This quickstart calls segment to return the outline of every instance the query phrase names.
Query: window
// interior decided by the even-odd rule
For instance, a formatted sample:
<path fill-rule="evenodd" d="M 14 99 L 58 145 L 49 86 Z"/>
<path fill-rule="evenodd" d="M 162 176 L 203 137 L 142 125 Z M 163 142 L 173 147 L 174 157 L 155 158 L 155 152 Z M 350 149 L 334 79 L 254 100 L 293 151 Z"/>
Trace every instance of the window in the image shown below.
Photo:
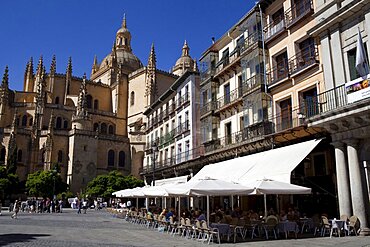
<path fill-rule="evenodd" d="M 25 126 L 23 127 L 27 126 L 27 115 L 24 115 L 22 118 L 22 126 Z"/>
<path fill-rule="evenodd" d="M 64 162 L 63 161 L 63 152 L 64 151 L 60 150 L 58 152 L 57 162 L 60 163 Z"/>
<path fill-rule="evenodd" d="M 189 87 L 187 84 L 185 87 L 185 93 L 184 98 L 185 96 L 185 101 L 188 101 L 189 99 Z"/>
<path fill-rule="evenodd" d="M 177 160 L 177 163 L 180 163 L 181 162 L 182 154 L 181 155 L 182 151 L 182 144 L 178 144 Z"/>
<path fill-rule="evenodd" d="M 56 122 L 56 129 L 61 129 L 62 125 L 62 118 L 61 117 L 57 117 Z"/>
<path fill-rule="evenodd" d="M 56 97 L 55 100 L 55 104 L 59 104 L 59 97 Z"/>
<path fill-rule="evenodd" d="M 63 128 L 66 129 L 68 129 L 68 120 L 64 120 L 63 124 Z"/>
<path fill-rule="evenodd" d="M 130 95 L 130 106 L 133 106 L 135 102 L 135 93 L 133 90 Z"/>
<path fill-rule="evenodd" d="M 229 122 L 225 124 L 225 130 L 226 144 L 231 144 L 232 138 L 232 133 L 231 122 Z"/>
<path fill-rule="evenodd" d="M 17 160 L 18 162 L 22 162 L 22 150 L 20 149 L 19 148 L 17 156 Z"/>
<path fill-rule="evenodd" d="M 108 153 L 108 166 L 112 167 L 114 166 L 115 152 L 113 150 L 109 150 Z"/>
<path fill-rule="evenodd" d="M 348 63 L 350 75 L 350 79 L 351 81 L 360 77 L 360 76 L 356 68 L 356 48 L 354 48 L 347 52 L 348 59 Z M 367 48 L 366 43 L 364 43 L 365 53 L 365 57 L 368 53 L 367 52 Z M 368 58 L 367 57 L 365 58 L 367 62 L 368 60 Z"/>
<path fill-rule="evenodd" d="M 226 84 L 224 87 L 224 104 L 226 104 L 230 103 L 230 84 Z"/>
<path fill-rule="evenodd" d="M 94 123 L 94 131 L 99 131 L 99 124 L 98 123 Z"/>
<path fill-rule="evenodd" d="M 120 151 L 119 154 L 119 161 L 118 166 L 120 167 L 124 167 L 125 165 L 125 153 L 124 151 Z"/>
<path fill-rule="evenodd" d="M 99 109 L 99 102 L 96 98 L 94 101 L 94 109 L 97 110 Z"/>
<path fill-rule="evenodd" d="M 108 133 L 112 135 L 114 134 L 114 127 L 111 125 L 109 125 L 108 129 Z"/>
<path fill-rule="evenodd" d="M 280 109 L 280 120 L 281 122 L 279 131 L 280 130 L 284 130 L 292 127 L 292 105 L 290 97 L 289 99 L 284 100 L 279 103 Z"/>
<path fill-rule="evenodd" d="M 101 133 L 103 134 L 107 134 L 107 124 L 106 123 L 102 123 L 101 126 Z"/>
<path fill-rule="evenodd" d="M 288 76 L 289 69 L 288 66 L 288 56 L 286 51 L 281 54 L 275 57 L 276 67 L 276 75 L 273 76 L 277 77 L 273 79 L 278 80 L 279 80 L 284 78 Z"/>
<path fill-rule="evenodd" d="M 222 56 L 221 60 L 223 64 L 223 66 L 225 66 L 229 64 L 229 48 L 228 48 L 222 52 Z"/>
<path fill-rule="evenodd" d="M 86 98 L 87 104 L 86 102 L 86 106 L 89 110 L 90 109 L 92 108 L 92 96 L 91 95 L 87 95 Z"/>
<path fill-rule="evenodd" d="M 186 161 L 187 160 L 190 158 L 189 155 L 190 148 L 190 144 L 189 140 L 185 142 L 185 157 L 184 155 Z"/>
<path fill-rule="evenodd" d="M 300 94 L 300 112 L 298 112 L 302 114 L 306 117 L 310 117 L 315 115 L 318 114 L 318 108 L 317 95 L 317 91 L 316 87 L 309 90 L 305 91 Z"/>

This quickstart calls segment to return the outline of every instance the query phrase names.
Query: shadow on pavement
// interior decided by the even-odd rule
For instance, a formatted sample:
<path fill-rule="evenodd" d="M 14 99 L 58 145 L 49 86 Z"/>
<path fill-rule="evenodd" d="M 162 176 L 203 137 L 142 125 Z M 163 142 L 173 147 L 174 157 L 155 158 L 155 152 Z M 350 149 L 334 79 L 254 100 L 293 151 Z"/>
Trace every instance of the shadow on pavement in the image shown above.
<path fill-rule="evenodd" d="M 36 240 L 37 237 L 47 237 L 51 235 L 45 234 L 0 234 L 0 246 L 5 246 L 9 244 L 16 243 L 24 242 L 28 242 L 32 240 Z"/>

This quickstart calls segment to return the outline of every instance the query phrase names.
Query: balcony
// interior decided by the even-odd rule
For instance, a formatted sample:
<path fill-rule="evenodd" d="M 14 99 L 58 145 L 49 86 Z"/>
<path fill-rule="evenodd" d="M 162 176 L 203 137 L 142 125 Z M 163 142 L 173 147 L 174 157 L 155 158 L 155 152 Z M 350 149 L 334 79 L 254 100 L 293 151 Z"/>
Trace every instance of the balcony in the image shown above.
<path fill-rule="evenodd" d="M 171 132 L 165 134 L 164 136 L 160 137 L 159 141 L 159 145 L 161 146 L 163 145 L 165 146 L 172 142 L 175 135 L 175 130 L 174 130 L 170 131 Z"/>
<path fill-rule="evenodd" d="M 289 68 L 291 76 L 311 67 L 319 63 L 319 57 L 318 50 L 317 46 L 313 45 L 311 45 L 301 50 L 303 51 L 297 53 L 296 55 L 289 59 L 288 64 L 289 62 Z"/>
<path fill-rule="evenodd" d="M 261 88 L 264 83 L 263 84 L 264 79 L 264 75 L 262 74 L 257 74 L 252 77 L 248 78 L 247 80 L 243 81 L 242 90 L 242 94 L 245 95 L 253 92 L 256 90 Z"/>
<path fill-rule="evenodd" d="M 237 46 L 232 52 L 230 55 L 231 56 L 223 57 L 216 65 L 216 71 L 214 77 L 222 76 L 222 75 L 227 73 L 228 71 L 234 69 L 237 65 L 238 67 L 238 63 L 240 60 L 240 54 L 241 48 Z"/>
<path fill-rule="evenodd" d="M 256 32 L 250 35 L 244 40 L 244 44 L 241 48 L 241 54 L 247 53 L 256 48 L 257 45 L 261 42 L 262 42 L 262 33 L 259 31 Z"/>
<path fill-rule="evenodd" d="M 175 112 L 176 108 L 176 104 L 177 103 L 173 102 L 169 105 L 169 112 L 168 110 L 170 116 L 172 114 Z"/>
<path fill-rule="evenodd" d="M 283 16 L 282 17 L 275 21 L 273 21 L 268 25 L 265 28 L 265 42 L 268 42 L 277 37 L 279 33 L 280 34 L 283 33 L 286 29 L 285 20 Z"/>
<path fill-rule="evenodd" d="M 289 66 L 288 61 L 284 60 L 283 61 L 279 63 L 271 69 L 268 73 L 268 85 L 271 86 L 278 83 L 279 82 L 288 78 L 289 76 Z"/>
<path fill-rule="evenodd" d="M 254 124 L 247 127 L 242 130 L 227 136 L 222 137 L 217 139 L 209 145 L 204 148 L 206 153 L 215 151 L 221 149 L 226 148 L 233 145 L 238 145 L 248 143 L 253 141 L 257 139 L 263 139 L 265 135 L 269 135 L 269 134 L 273 133 L 273 123 L 269 121 L 266 121 Z"/>
<path fill-rule="evenodd" d="M 190 130 L 189 122 L 188 120 L 184 122 L 179 124 L 175 129 L 175 134 L 174 132 L 175 137 L 176 137 Z"/>
<path fill-rule="evenodd" d="M 206 81 L 212 77 L 215 73 L 216 69 L 215 71 L 215 68 L 208 68 L 203 71 L 200 71 L 200 77 L 202 82 Z"/>
<path fill-rule="evenodd" d="M 201 116 L 205 115 L 210 112 L 214 110 L 215 110 L 216 106 L 215 108 L 216 105 L 214 101 L 211 101 L 207 103 L 200 108 L 200 114 Z"/>
<path fill-rule="evenodd" d="M 286 20 L 286 25 L 288 29 L 290 27 L 308 15 L 310 15 L 314 12 L 312 0 L 304 0 L 302 1 L 292 5 L 292 7 L 285 12 Z"/>
<path fill-rule="evenodd" d="M 230 93 L 223 96 L 217 99 L 216 104 L 216 111 L 220 111 L 227 107 L 228 107 L 241 100 L 242 94 L 242 89 L 243 88 L 239 87 L 230 92 Z"/>

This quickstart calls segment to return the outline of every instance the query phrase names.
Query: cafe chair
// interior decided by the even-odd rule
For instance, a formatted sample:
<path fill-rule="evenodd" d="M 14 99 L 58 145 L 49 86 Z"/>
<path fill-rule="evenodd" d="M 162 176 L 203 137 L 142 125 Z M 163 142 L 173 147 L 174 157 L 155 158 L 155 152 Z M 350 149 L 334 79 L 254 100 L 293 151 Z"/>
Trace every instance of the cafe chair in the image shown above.
<path fill-rule="evenodd" d="M 357 232 L 359 228 L 360 223 L 357 216 L 352 216 L 349 218 L 348 231 L 348 235 L 352 235 L 351 234 L 353 231 L 357 237 Z"/>
<path fill-rule="evenodd" d="M 331 226 L 327 217 L 326 216 L 322 216 L 321 218 L 322 222 L 321 229 L 321 236 L 326 236 L 324 235 L 329 234 L 330 236 Z"/>
<path fill-rule="evenodd" d="M 340 236 L 340 230 L 338 225 L 335 218 L 334 220 L 333 218 L 330 231 L 330 238 L 331 238 L 334 232 L 335 231 L 339 238 Z"/>
<path fill-rule="evenodd" d="M 266 235 L 266 239 L 269 239 L 269 233 L 273 233 L 273 237 L 274 236 L 276 240 L 277 238 L 276 231 L 276 227 L 278 223 L 278 220 L 276 216 L 271 216 L 273 215 L 266 217 L 266 224 L 264 226 L 265 233 Z"/>

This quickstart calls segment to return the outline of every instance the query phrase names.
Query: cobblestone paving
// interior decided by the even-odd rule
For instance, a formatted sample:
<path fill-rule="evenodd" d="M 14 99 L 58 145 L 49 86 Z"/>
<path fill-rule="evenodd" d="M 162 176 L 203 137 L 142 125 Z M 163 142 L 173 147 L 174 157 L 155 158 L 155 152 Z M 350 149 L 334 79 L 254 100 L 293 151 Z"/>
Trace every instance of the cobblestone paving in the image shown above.
<path fill-rule="evenodd" d="M 66 210 L 61 214 L 33 214 L 21 213 L 18 219 L 11 219 L 9 213 L 3 211 L 3 215 L 0 218 L 0 246 L 14 246 L 57 247 L 61 246 L 70 247 L 94 247 L 98 246 L 127 247 L 143 247 L 145 246 L 156 247 L 179 246 L 177 247 L 206 246 L 196 240 L 188 240 L 178 237 L 172 237 L 166 233 L 162 233 L 129 223 L 121 219 L 115 218 L 103 211 L 98 212 L 89 210 L 87 214 L 76 215 L 76 211 L 70 210 Z M 224 243 L 221 245 L 228 246 L 290 246 L 294 247 L 330 246 L 342 247 L 347 246 L 355 247 L 370 246 L 370 237 L 366 237 L 318 238 L 303 238 L 299 237 L 298 239 L 278 240 L 259 240 L 251 242 L 246 242 L 234 244 Z"/>

